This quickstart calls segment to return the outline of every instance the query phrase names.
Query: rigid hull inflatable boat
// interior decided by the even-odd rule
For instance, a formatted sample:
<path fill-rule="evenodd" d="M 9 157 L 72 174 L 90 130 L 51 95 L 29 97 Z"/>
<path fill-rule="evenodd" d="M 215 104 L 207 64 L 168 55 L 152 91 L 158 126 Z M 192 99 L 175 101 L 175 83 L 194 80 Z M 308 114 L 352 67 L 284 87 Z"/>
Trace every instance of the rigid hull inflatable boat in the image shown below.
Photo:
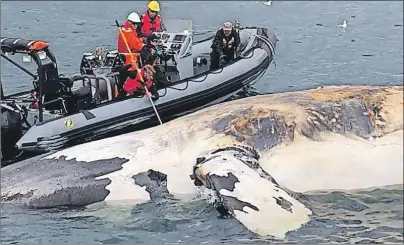
<path fill-rule="evenodd" d="M 59 149 L 69 145 L 91 140 L 127 127 L 156 120 L 156 114 L 149 99 L 145 97 L 125 96 L 115 97 L 114 90 L 119 80 L 119 73 L 115 72 L 117 67 L 122 66 L 121 55 L 115 51 L 107 51 L 98 56 L 94 53 L 84 53 L 80 67 L 80 74 L 67 77 L 59 75 L 55 58 L 49 49 L 49 45 L 33 48 L 33 45 L 44 42 L 7 38 L 1 38 L 2 57 L 7 58 L 2 53 L 23 53 L 26 61 L 30 56 L 38 65 L 37 74 L 31 74 L 34 78 L 34 90 L 2 97 L 2 117 L 6 118 L 2 123 L 2 145 L 16 145 L 19 151 L 40 152 Z M 161 43 L 173 58 L 163 64 L 164 74 L 169 82 L 158 86 L 160 97 L 154 104 L 162 120 L 182 115 L 224 101 L 248 85 L 258 80 L 265 72 L 273 60 L 277 39 L 273 33 L 268 34 L 266 28 L 254 27 L 239 28 L 241 43 L 237 58 L 216 70 L 209 70 L 212 37 L 193 43 L 192 26 L 191 21 L 177 20 L 175 25 L 170 25 L 171 21 L 166 21 L 166 27 L 169 31 L 156 33 L 161 39 Z"/>

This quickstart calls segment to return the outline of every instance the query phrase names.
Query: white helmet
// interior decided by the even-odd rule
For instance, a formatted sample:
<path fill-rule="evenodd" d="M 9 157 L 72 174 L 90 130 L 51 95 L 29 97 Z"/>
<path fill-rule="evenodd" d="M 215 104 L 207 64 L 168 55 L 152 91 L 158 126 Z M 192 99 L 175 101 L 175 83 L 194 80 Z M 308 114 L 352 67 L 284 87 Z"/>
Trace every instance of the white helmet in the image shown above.
<path fill-rule="evenodd" d="M 140 17 L 138 13 L 134 12 L 132 12 L 128 15 L 127 20 L 128 20 L 134 23 L 141 23 Z"/>

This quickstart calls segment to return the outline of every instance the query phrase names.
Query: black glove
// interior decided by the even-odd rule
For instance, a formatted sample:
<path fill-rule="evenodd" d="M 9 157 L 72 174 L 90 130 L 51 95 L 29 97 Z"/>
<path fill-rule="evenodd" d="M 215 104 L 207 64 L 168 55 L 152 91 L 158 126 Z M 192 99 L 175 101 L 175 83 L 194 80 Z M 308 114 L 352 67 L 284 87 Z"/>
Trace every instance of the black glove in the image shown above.
<path fill-rule="evenodd" d="M 226 55 L 222 55 L 220 56 L 220 60 L 222 63 L 226 63 L 227 59 L 227 56 Z"/>

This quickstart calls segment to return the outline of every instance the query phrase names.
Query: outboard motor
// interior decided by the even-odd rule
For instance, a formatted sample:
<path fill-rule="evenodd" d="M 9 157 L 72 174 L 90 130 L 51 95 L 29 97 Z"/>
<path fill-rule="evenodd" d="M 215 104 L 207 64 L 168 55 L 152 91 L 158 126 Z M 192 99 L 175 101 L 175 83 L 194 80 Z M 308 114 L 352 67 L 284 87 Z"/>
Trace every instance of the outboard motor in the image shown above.
<path fill-rule="evenodd" d="M 23 131 L 23 121 L 20 114 L 17 110 L 13 110 L 3 107 L 3 103 L 2 101 L 1 114 L 1 160 L 10 160 L 14 157 L 17 152 L 17 148 L 15 146 L 16 142 L 22 137 Z"/>

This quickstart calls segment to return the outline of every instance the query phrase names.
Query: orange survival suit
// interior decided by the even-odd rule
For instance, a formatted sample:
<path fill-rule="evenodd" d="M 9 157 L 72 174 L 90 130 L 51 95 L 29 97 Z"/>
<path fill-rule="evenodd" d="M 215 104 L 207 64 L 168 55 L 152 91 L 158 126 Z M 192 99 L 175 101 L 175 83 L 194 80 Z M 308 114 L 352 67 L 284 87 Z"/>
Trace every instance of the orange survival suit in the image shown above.
<path fill-rule="evenodd" d="M 122 32 L 125 36 L 128 43 L 128 45 L 131 50 L 131 52 L 140 52 L 140 51 L 144 45 L 143 40 L 139 37 L 137 32 L 133 25 L 128 21 L 126 21 L 123 26 L 122 28 Z M 120 33 L 118 33 L 118 48 L 117 48 L 119 53 L 129 53 L 129 52 L 126 47 L 125 43 Z"/>

